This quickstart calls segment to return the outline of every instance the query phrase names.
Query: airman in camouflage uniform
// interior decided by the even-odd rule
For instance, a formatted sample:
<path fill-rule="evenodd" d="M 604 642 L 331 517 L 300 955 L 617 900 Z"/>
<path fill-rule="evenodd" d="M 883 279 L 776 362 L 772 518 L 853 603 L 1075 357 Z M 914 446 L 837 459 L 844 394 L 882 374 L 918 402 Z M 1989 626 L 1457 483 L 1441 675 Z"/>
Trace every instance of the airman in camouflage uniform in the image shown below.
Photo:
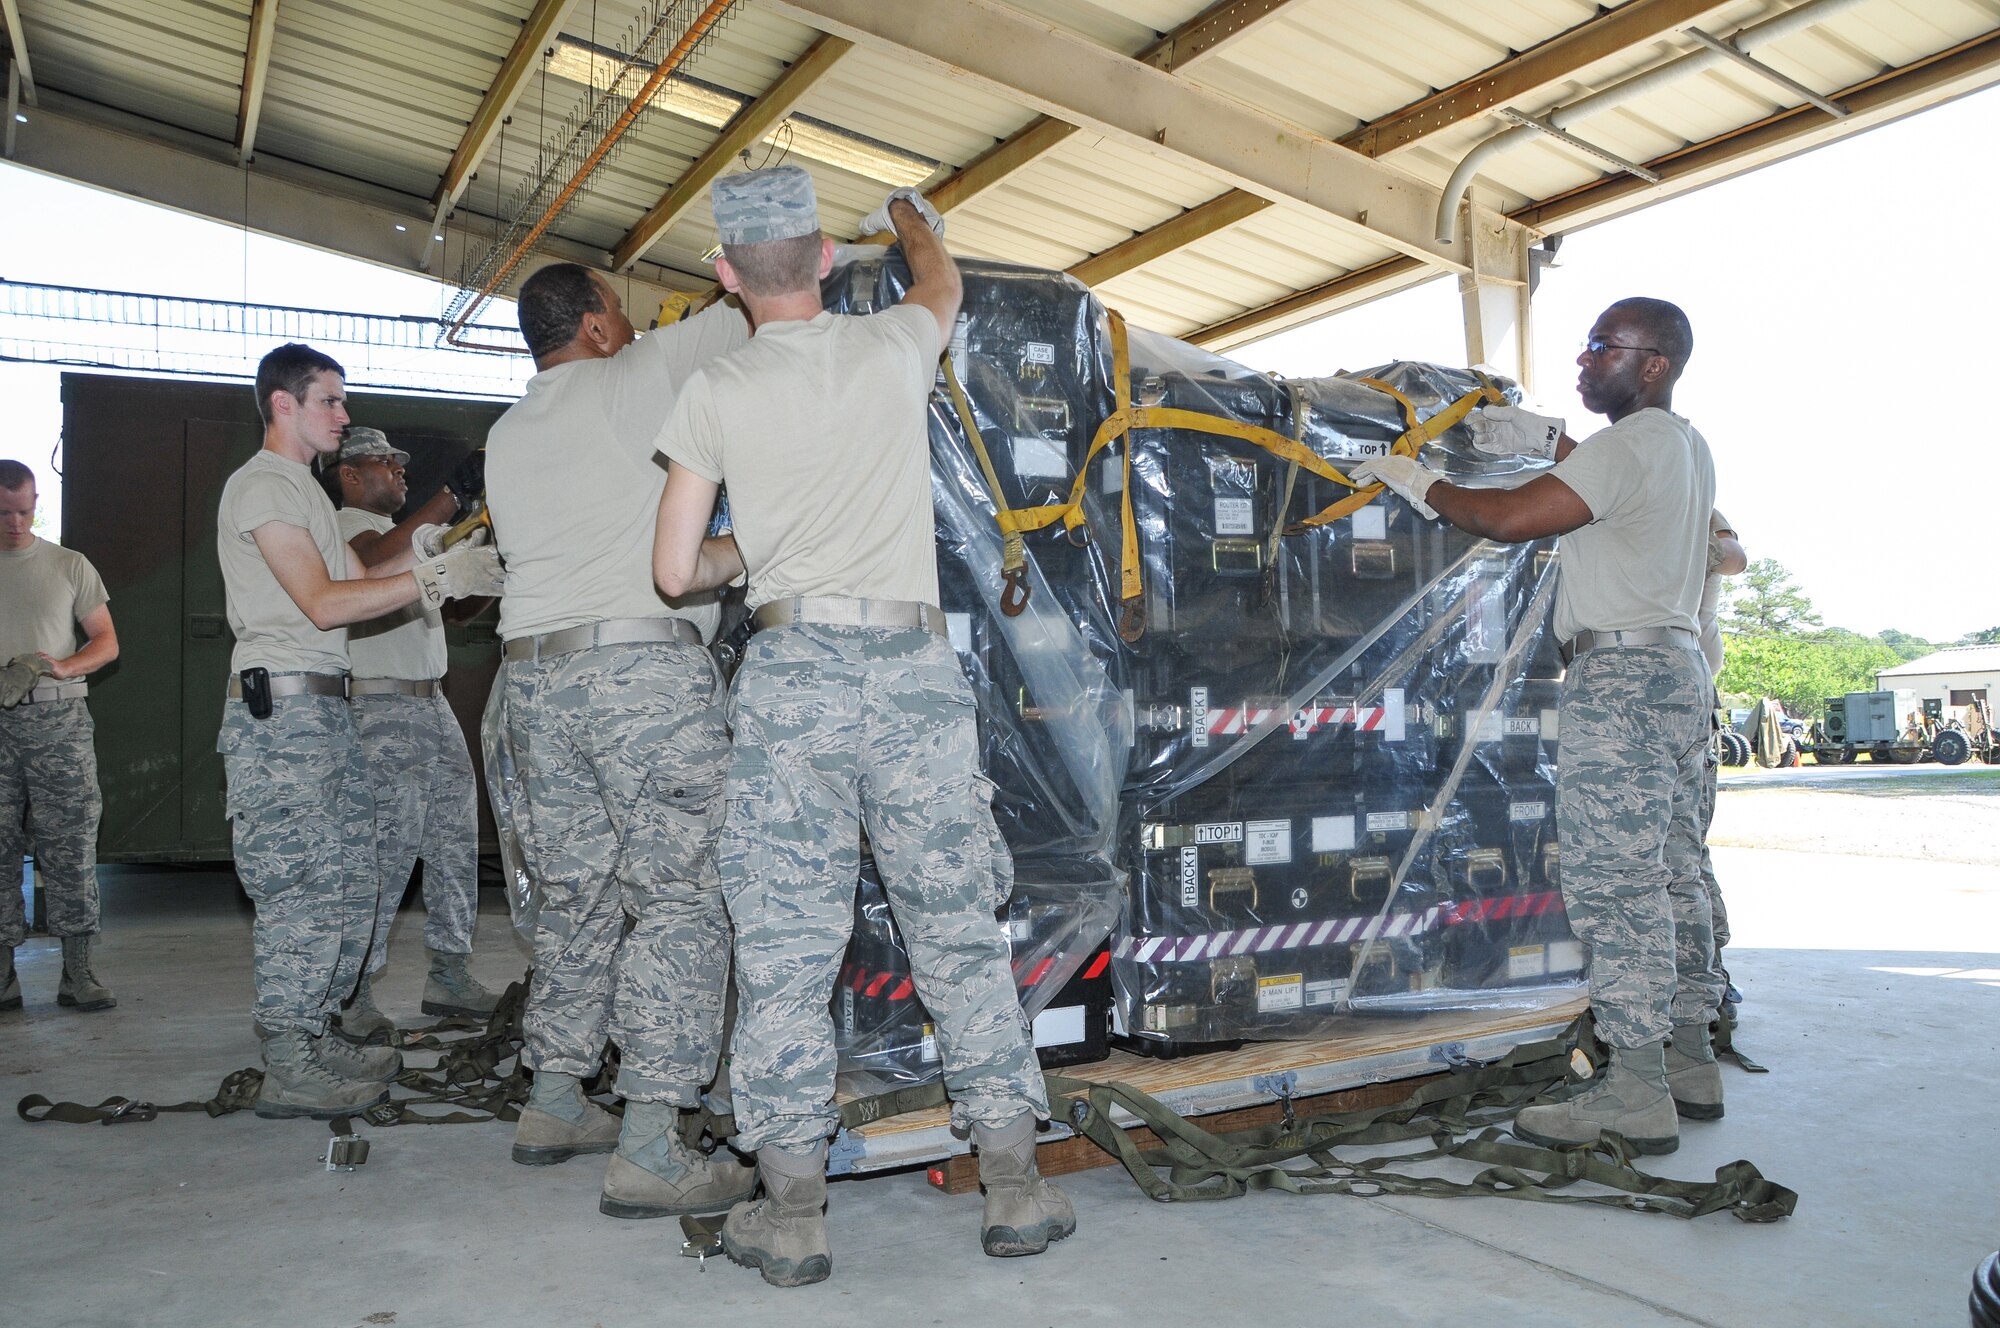
<path fill-rule="evenodd" d="M 542 893 L 524 1034 L 535 1081 L 515 1133 L 512 1157 L 525 1165 L 556 1164 L 582 1153 L 612 1153 L 598 1207 L 609 1216 L 636 1218 L 721 1211 L 754 1189 L 755 1173 L 726 1151 L 704 1158 L 681 1143 L 681 1118 L 717 1073 L 730 937 L 712 860 L 727 749 L 718 672 L 702 642 L 713 639 L 720 611 L 712 592 L 662 599 L 649 574 L 649 551 L 663 472 L 651 457 L 681 383 L 702 364 L 743 343 L 748 330 L 735 308 L 721 305 L 638 339 L 609 282 L 576 264 L 540 269 L 521 289 L 518 314 L 538 369 L 523 398 L 489 431 L 485 491 L 507 577 L 501 612 L 506 723 L 526 794 L 522 850 Z M 608 1033 L 620 1050 L 617 1088 L 628 1100 L 622 1122 L 585 1098 L 580 1084 L 599 1070 Z"/>
<path fill-rule="evenodd" d="M 377 831 L 378 889 L 374 933 L 360 981 L 338 1020 L 343 1033 L 364 1040 L 387 1036 L 395 1024 L 374 1005 L 371 979 L 386 966 L 389 938 L 413 868 L 420 859 L 429 970 L 420 1005 L 425 1014 L 482 1017 L 497 1008 L 499 996 L 478 983 L 469 970 L 478 905 L 478 794 L 464 733 L 443 691 L 448 655 L 441 609 L 415 605 L 350 629 L 351 705 L 371 775 Z M 365 566 L 379 565 L 418 546 L 428 550 L 483 489 L 483 454 L 475 452 L 455 468 L 450 481 L 398 523 L 393 516 L 407 504 L 406 454 L 374 428 L 349 428 L 332 473 L 340 491 L 339 530 Z"/>
<path fill-rule="evenodd" d="M 1622 1134 L 1638 1152 L 1671 1153 L 1679 1144 L 1678 1114 L 1701 1119 L 1722 1114 L 1707 1024 L 1721 993 L 1701 868 L 1700 800 L 1713 688 L 1699 649 L 1698 622 L 1714 493 L 1714 467 L 1705 439 L 1670 408 L 1673 388 L 1692 351 L 1692 333 L 1684 313 L 1662 300 L 1621 300 L 1598 317 L 1580 357 L 1579 396 L 1613 423 L 1579 444 L 1567 436 L 1560 421 L 1513 407 L 1485 408 L 1470 423 L 1480 450 L 1554 459 L 1554 469 L 1511 491 L 1462 489 L 1404 456 L 1363 463 L 1352 475 L 1384 483 L 1420 509 L 1480 536 L 1506 541 L 1562 536 L 1554 629 L 1570 664 L 1561 697 L 1562 756 L 1557 775 L 1557 820 L 1564 901 L 1573 932 L 1589 946 L 1592 1011 L 1612 1059 L 1594 1087 L 1565 1102 L 1525 1108 L 1514 1132 L 1541 1143 L 1593 1143 L 1606 1131 Z"/>
<path fill-rule="evenodd" d="M 19 876 L 30 826 L 47 905 L 49 932 L 61 941 L 63 964 L 57 1003 L 88 1012 L 112 1008 L 117 1000 L 92 972 L 92 946 L 100 925 L 95 845 L 101 808 L 91 718 L 84 696 L 84 677 L 117 658 L 118 644 L 101 578 L 83 555 L 35 537 L 32 529 L 37 496 L 32 470 L 18 461 L 0 461 L 0 660 L 8 661 L 0 671 L 0 1011 L 21 1008 L 24 1002 L 12 955 L 28 934 Z M 87 643 L 77 648 L 79 627 Z"/>
<path fill-rule="evenodd" d="M 377 884 L 373 808 L 365 759 L 347 700 L 347 627 L 423 600 L 427 603 L 497 589 L 498 565 L 490 550 L 467 547 L 421 562 L 408 553 L 367 572 L 339 534 L 334 508 L 308 466 L 339 448 L 347 421 L 344 373 L 335 361 L 305 345 L 280 346 L 261 361 L 255 384 L 266 444 L 224 483 L 217 520 L 217 549 L 235 647 L 218 748 L 224 759 L 237 874 L 258 912 L 253 934 L 257 1028 L 263 1043 L 265 1074 L 256 1109 L 259 1116 L 328 1118 L 381 1103 L 402 1062 L 391 1049 L 358 1050 L 327 1034 L 328 1020 L 357 985 L 372 932 Z"/>
<path fill-rule="evenodd" d="M 739 1147 L 755 1148 L 768 1198 L 736 1206 L 723 1227 L 724 1250 L 777 1286 L 818 1282 L 832 1271 L 823 1210 L 827 1141 L 835 1129 L 835 1047 L 828 1003 L 850 932 L 864 825 L 911 962 L 917 992 L 935 1022 L 955 1123 L 972 1130 L 987 1191 L 981 1243 L 990 1255 L 1037 1254 L 1075 1229 L 1069 1201 L 1035 1171 L 1034 1131 L 1048 1104 L 996 918 L 1005 860 L 977 763 L 973 701 L 939 613 L 925 412 L 937 359 L 961 298 L 958 271 L 931 227 L 943 223 L 913 194 L 884 205 L 909 260 L 914 282 L 902 304 L 861 319 L 822 313 L 817 288 L 832 252 L 819 231 L 810 178 L 795 166 L 724 176 L 712 190 L 723 247 L 718 276 L 751 307 L 757 330 L 748 346 L 697 373 L 677 404 L 661 455 L 670 467 L 654 550 L 654 575 L 670 594 L 725 579 L 745 563 L 758 625 L 731 695 L 734 746 L 720 856 L 724 892 L 736 930 L 738 1016 L 731 1066 Z M 741 560 L 719 558 L 693 527 L 726 482 Z"/>

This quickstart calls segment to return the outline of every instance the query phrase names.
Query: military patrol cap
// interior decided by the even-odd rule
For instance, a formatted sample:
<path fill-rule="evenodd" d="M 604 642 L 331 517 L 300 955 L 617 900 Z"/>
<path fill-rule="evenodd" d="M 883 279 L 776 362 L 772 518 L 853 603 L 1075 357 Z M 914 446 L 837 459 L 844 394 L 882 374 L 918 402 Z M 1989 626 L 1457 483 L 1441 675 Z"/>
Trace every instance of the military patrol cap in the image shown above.
<path fill-rule="evenodd" d="M 711 186 L 711 202 L 721 242 L 729 245 L 758 243 L 813 234 L 820 229 L 811 175 L 797 166 L 786 165 L 720 176 Z"/>
<path fill-rule="evenodd" d="M 354 425 L 347 430 L 338 455 L 338 462 L 344 464 L 366 457 L 390 457 L 397 464 L 407 464 L 411 454 L 392 447 L 381 430 Z"/>

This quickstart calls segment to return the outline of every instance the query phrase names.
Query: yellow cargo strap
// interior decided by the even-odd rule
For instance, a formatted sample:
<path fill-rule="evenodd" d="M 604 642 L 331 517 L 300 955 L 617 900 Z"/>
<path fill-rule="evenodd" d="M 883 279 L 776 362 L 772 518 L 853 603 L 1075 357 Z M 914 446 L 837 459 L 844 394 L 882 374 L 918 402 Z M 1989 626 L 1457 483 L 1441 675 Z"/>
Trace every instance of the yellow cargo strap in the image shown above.
<path fill-rule="evenodd" d="M 1083 502 L 1092 463 L 1100 452 L 1135 429 L 1157 428 L 1206 433 L 1247 442 L 1315 475 L 1355 491 L 1284 533 L 1306 530 L 1346 516 L 1371 502 L 1382 490 L 1382 484 L 1359 485 L 1298 440 L 1263 427 L 1202 412 L 1132 404 L 1129 339 L 1124 319 L 1115 310 L 1107 310 L 1113 357 L 1114 411 L 1097 428 L 1073 479 L 1068 502 L 1015 510 L 1004 507 L 998 480 L 948 356 L 943 360 L 951 397 L 993 492 L 997 522 L 1006 540 L 1002 564 L 1009 586 L 1001 607 L 1013 617 L 1027 602 L 1024 534 L 1062 522 L 1072 541 L 1087 520 Z M 1137 641 L 1146 631 L 1137 526 L 1132 507 L 1130 443 L 1122 449 L 1120 602 L 1117 632 L 1127 642 Z M 1482 388 L 1463 396 L 1427 420 L 1420 420 L 1416 405 L 1403 393 L 1381 380 L 1358 380 L 1397 399 L 1411 426 L 1391 444 L 1391 454 L 1412 456 L 1483 403 L 1505 404 L 1505 396 L 1481 374 Z M 1303 433 L 1303 415 L 1296 427 Z"/>

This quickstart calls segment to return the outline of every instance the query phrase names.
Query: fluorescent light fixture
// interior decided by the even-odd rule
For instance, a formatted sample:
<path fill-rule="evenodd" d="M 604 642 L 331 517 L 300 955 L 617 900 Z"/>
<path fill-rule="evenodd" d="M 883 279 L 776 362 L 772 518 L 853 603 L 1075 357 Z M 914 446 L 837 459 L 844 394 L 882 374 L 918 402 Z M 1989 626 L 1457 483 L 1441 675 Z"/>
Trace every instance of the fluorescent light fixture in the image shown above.
<path fill-rule="evenodd" d="M 404 224 L 398 223 L 394 225 L 394 229 L 398 232 L 406 232 L 407 228 Z"/>
<path fill-rule="evenodd" d="M 781 121 L 761 141 L 786 152 L 898 187 L 913 187 L 932 177 L 939 163 L 795 114 Z M 719 130 L 753 100 L 718 87 L 671 75 L 653 95 L 652 108 Z M 622 65 L 616 57 L 566 37 L 558 39 L 548 65 L 551 74 L 604 92 L 617 81 L 626 96 L 635 95 L 647 74 L 644 70 L 630 71 L 620 80 Z"/>

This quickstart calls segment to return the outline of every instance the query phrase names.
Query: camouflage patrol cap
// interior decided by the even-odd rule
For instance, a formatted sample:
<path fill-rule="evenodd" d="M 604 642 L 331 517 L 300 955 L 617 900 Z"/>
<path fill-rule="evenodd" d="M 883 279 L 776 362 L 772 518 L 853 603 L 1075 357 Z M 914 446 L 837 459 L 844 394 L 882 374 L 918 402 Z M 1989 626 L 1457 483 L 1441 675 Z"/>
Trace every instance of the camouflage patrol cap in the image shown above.
<path fill-rule="evenodd" d="M 393 448 L 381 430 L 363 426 L 350 426 L 345 433 L 337 460 L 343 464 L 367 457 L 384 457 L 392 459 L 397 464 L 407 464 L 411 455 L 400 449 Z"/>
<path fill-rule="evenodd" d="M 721 242 L 729 245 L 758 243 L 813 234 L 820 229 L 811 175 L 797 166 L 788 165 L 724 175 L 711 185 L 711 202 Z"/>

